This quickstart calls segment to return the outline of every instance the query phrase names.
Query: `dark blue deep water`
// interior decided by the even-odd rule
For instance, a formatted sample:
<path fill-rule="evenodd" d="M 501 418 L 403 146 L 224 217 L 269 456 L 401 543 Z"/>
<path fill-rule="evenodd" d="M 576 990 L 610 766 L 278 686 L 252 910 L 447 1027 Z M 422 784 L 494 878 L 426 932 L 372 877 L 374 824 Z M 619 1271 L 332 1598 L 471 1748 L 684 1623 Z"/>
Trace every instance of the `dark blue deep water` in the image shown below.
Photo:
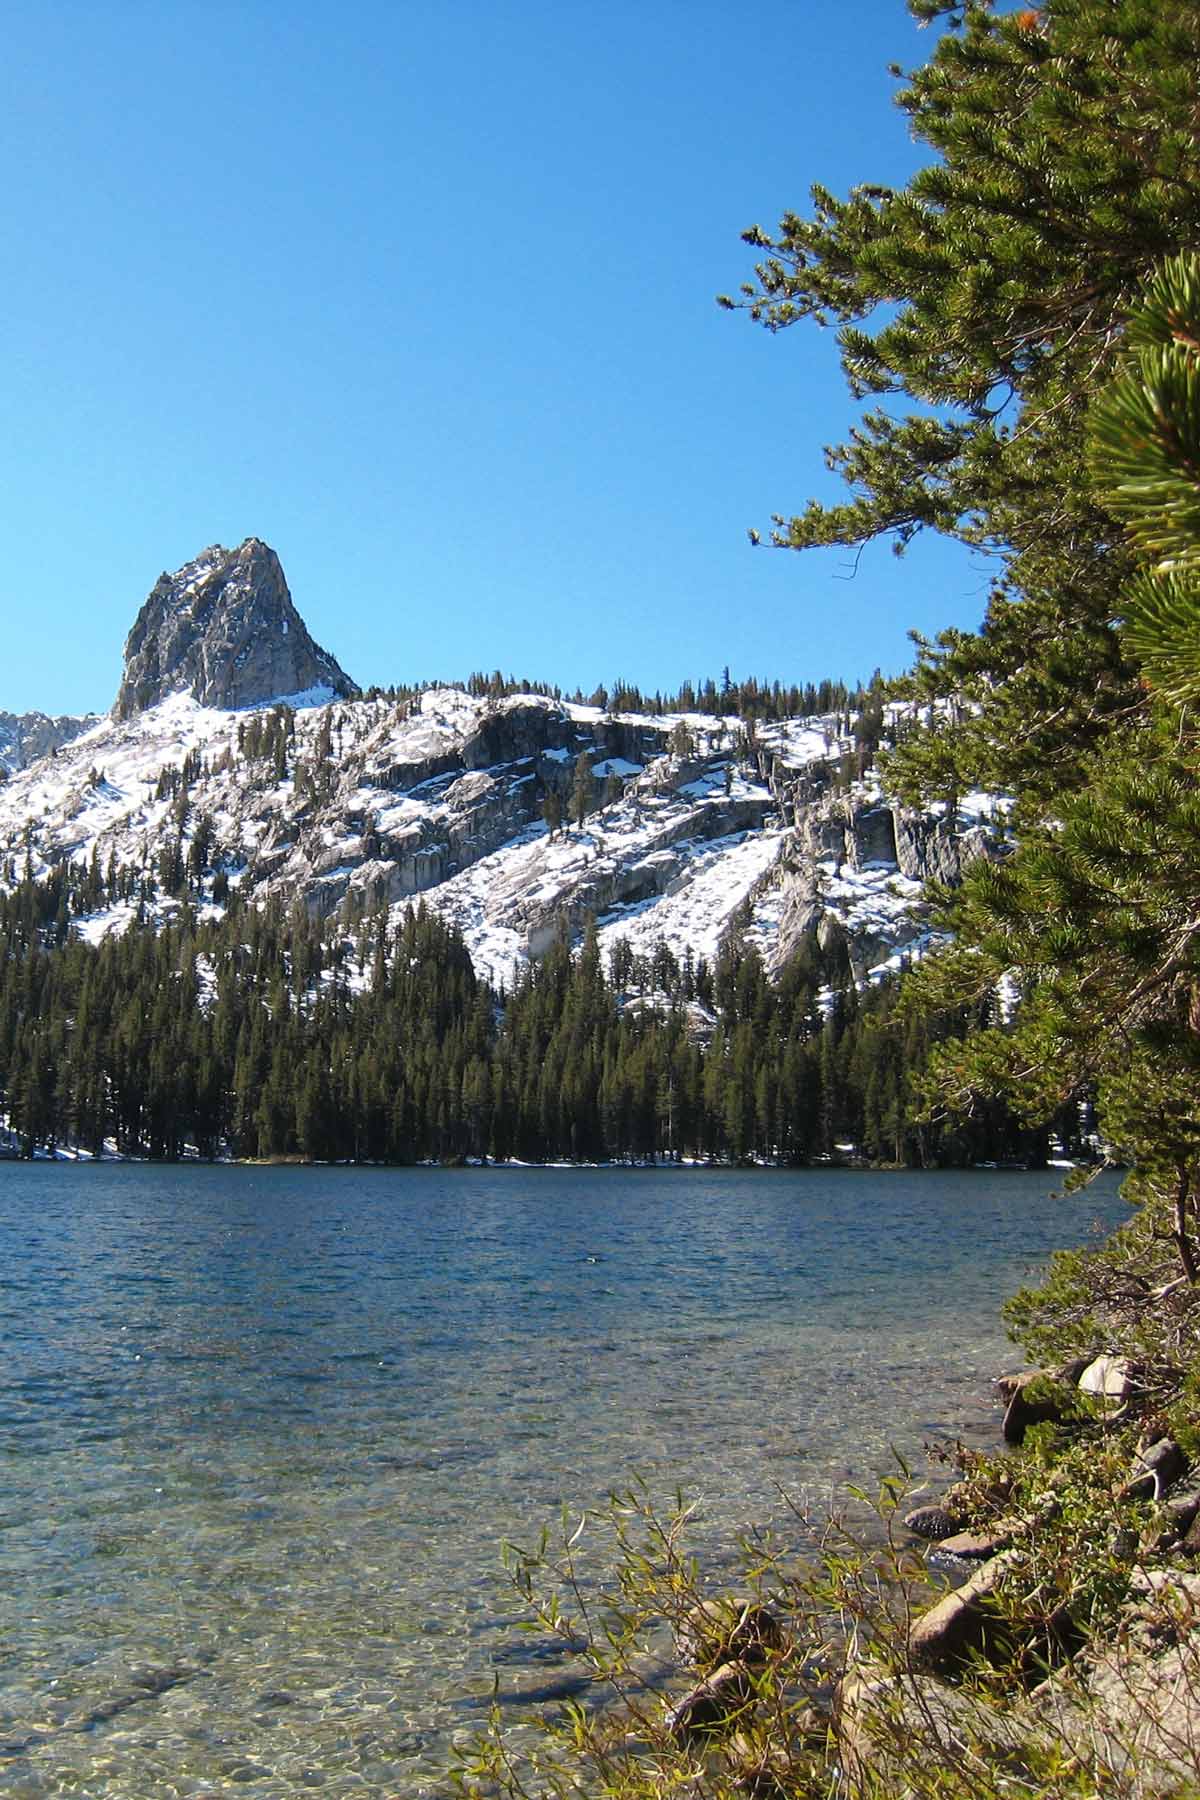
<path fill-rule="evenodd" d="M 496 1676 L 519 1729 L 522 1693 L 546 1678 L 523 1664 L 512 1629 L 518 1609 L 500 1576 L 500 1540 L 530 1537 L 566 1503 L 580 1509 L 637 1474 L 665 1497 L 677 1485 L 699 1500 L 696 1549 L 718 1567 L 745 1526 L 781 1516 L 779 1489 L 819 1504 L 850 1478 L 869 1486 L 933 1434 L 984 1441 L 996 1428 L 987 1384 L 1013 1357 L 996 1316 L 1000 1300 L 1051 1252 L 1123 1217 L 1113 1183 L 1055 1202 L 1049 1175 L 477 1170 L 454 1172 L 0 1164 L 0 1793 L 133 1800 L 239 1791 L 249 1796 L 434 1794 L 454 1737 L 475 1727 Z"/>

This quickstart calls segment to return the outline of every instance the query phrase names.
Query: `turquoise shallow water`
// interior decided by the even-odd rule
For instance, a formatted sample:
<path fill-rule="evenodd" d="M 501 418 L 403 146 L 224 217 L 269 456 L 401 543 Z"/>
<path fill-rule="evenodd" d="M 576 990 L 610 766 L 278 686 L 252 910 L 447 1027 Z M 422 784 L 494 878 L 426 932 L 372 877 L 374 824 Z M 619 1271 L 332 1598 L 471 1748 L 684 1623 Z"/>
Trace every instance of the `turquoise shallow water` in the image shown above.
<path fill-rule="evenodd" d="M 0 1166 L 0 1793 L 151 1800 L 160 1795 L 434 1795 L 452 1742 L 479 1722 L 495 1680 L 518 1731 L 528 1696 L 563 1671 L 513 1630 L 518 1610 L 500 1575 L 500 1539 L 529 1537 L 564 1504 L 587 1506 L 636 1473 L 665 1496 L 677 1483 L 700 1502 L 695 1544 L 708 1567 L 727 1559 L 740 1529 L 782 1516 L 778 1487 L 819 1504 L 849 1478 L 869 1484 L 933 1435 L 984 1436 L 995 1428 L 987 1383 L 1012 1357 L 995 1314 L 1000 1298 L 1052 1249 L 1124 1216 L 1112 1183 L 1055 1203 L 1047 1175 L 484 1170 L 436 1171 Z"/>

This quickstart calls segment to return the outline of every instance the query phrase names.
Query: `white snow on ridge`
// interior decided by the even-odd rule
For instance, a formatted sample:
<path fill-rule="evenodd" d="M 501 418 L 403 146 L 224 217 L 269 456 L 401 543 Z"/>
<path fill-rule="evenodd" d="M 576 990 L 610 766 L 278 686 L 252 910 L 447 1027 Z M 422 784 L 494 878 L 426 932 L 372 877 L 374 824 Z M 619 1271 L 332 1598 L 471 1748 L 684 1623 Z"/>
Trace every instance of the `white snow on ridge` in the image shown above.
<path fill-rule="evenodd" d="M 666 940 L 681 959 L 689 946 L 695 958 L 714 956 L 721 932 L 765 870 L 777 859 L 785 835 L 781 829 L 741 832 L 709 841 L 686 836 L 683 826 L 702 823 L 692 796 L 645 789 L 635 781 L 621 801 L 589 816 L 583 829 L 549 835 L 540 824 L 421 896 L 462 932 L 478 972 L 509 987 L 552 927 L 558 903 L 569 897 L 577 915 L 580 906 L 597 914 L 600 940 L 607 948 L 619 937 L 629 937 L 637 954 L 649 954 L 655 943 Z M 766 790 L 740 776 L 731 783 L 730 798 L 770 802 Z M 640 885 L 652 891 L 628 904 L 606 902 L 613 889 L 634 892 Z M 652 763 L 642 778 L 651 783 L 662 775 Z M 724 796 L 723 777 L 710 790 Z"/>
<path fill-rule="evenodd" d="M 798 770 L 840 755 L 845 746 L 838 733 L 838 717 L 832 715 L 781 721 L 758 727 L 757 740 L 765 748 L 775 753 L 787 769 Z"/>
<path fill-rule="evenodd" d="M 575 932 L 591 913 L 606 952 L 621 941 L 646 960 L 663 944 L 676 958 L 713 961 L 734 928 L 774 967 L 801 927 L 815 876 L 814 912 L 831 914 L 859 944 L 853 966 L 869 976 L 920 953 L 922 887 L 889 863 L 820 862 L 797 822 L 802 805 L 823 786 L 788 778 L 843 754 L 838 716 L 782 721 L 748 731 L 741 721 L 700 714 L 620 717 L 540 696 L 514 695 L 499 701 L 434 687 L 406 700 L 336 700 L 326 688 L 288 697 L 295 748 L 282 775 L 271 758 L 245 756 L 252 720 L 272 705 L 222 712 L 180 692 L 126 721 L 104 718 L 58 752 L 0 785 L 0 871 L 21 871 L 27 834 L 36 875 L 66 857 L 85 863 L 93 852 L 158 879 L 163 847 L 178 836 L 185 854 L 201 817 L 212 823 L 211 865 L 260 899 L 307 900 L 322 915 L 354 912 L 392 894 L 394 919 L 422 901 L 460 929 L 480 975 L 506 987 L 547 947 L 564 915 Z M 622 791 L 576 827 L 549 835 L 529 784 L 545 776 L 565 799 L 581 747 L 590 761 L 596 799 L 614 776 Z M 123 902 L 78 924 L 91 943 L 135 919 L 138 905 Z M 881 796 L 872 771 L 836 802 L 834 840 L 847 811 Z M 969 795 L 960 809 L 959 829 L 1003 811 L 992 795 Z M 199 771 L 187 794 L 160 777 L 198 751 Z M 178 906 L 160 893 L 148 911 L 165 920 Z M 212 916 L 206 876 L 200 916 Z M 606 754 L 616 741 L 630 754 Z M 568 729 L 572 719 L 597 734 Z"/>
<path fill-rule="evenodd" d="M 298 692 L 281 696 L 274 700 L 256 705 L 252 710 L 259 711 L 265 707 L 286 705 L 294 711 L 303 710 L 325 706 L 337 698 L 335 690 L 328 683 L 318 683 Z M 287 627 L 285 621 L 282 629 L 286 632 Z"/>
<path fill-rule="evenodd" d="M 607 953 L 619 939 L 628 942 L 635 955 L 650 956 L 658 944 L 665 944 L 681 964 L 689 950 L 694 960 L 714 961 L 734 914 L 752 894 L 757 883 L 777 862 L 786 840 L 784 830 L 764 830 L 693 846 L 682 874 L 666 893 L 616 909 L 599 920 L 598 937 Z"/>

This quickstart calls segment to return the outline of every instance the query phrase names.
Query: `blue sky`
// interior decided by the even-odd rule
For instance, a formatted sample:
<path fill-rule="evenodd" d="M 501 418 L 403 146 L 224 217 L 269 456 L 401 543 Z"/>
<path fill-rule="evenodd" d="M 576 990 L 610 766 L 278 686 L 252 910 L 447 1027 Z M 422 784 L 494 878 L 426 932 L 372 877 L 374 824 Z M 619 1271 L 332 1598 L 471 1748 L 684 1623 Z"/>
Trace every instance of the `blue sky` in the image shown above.
<path fill-rule="evenodd" d="M 932 47 L 897 0 L 861 0 L 853 7 L 699 0 L 617 0 L 603 8 L 513 0 L 441 0 L 440 4 L 66 0 L 7 11 L 3 108 L 7 250 L 2 293 L 7 429 L 3 435 L 0 708 L 81 711 L 111 704 L 125 635 L 153 581 L 209 544 L 258 535 L 276 547 L 309 629 L 364 686 L 496 668 L 587 689 L 620 675 L 653 690 L 722 671 L 797 680 L 905 666 L 907 629 L 978 622 L 990 571 L 950 546 L 868 549 L 852 579 L 847 556 L 751 550 L 745 530 L 837 490 L 820 454 L 852 421 L 831 334 L 800 326 L 774 337 L 713 304 L 751 272 L 741 229 L 805 206 L 811 181 L 900 180 L 926 156 L 910 143 L 886 64 L 921 62 Z"/>

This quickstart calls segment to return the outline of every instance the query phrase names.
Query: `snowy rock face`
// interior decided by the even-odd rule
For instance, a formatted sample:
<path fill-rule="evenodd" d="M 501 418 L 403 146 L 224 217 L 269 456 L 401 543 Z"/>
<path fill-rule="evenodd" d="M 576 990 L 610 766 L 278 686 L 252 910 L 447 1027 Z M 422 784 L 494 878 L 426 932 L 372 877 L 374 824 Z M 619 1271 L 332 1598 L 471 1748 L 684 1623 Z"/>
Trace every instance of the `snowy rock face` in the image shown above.
<path fill-rule="evenodd" d="M 61 716 L 53 718 L 37 711 L 19 715 L 0 710 L 0 768 L 11 774 L 68 743 L 95 724 L 95 714 L 84 717 Z"/>
<path fill-rule="evenodd" d="M 277 555 L 262 541 L 251 537 L 233 551 L 214 545 L 174 574 L 163 574 L 144 603 L 126 642 L 124 674 L 113 710 L 122 721 L 153 707 L 173 693 L 189 693 L 205 707 L 237 709 L 302 695 L 326 700 L 357 694 L 357 687 L 328 652 L 314 642 L 294 606 Z"/>
<path fill-rule="evenodd" d="M 620 714 L 529 693 L 491 699 L 447 687 L 394 698 L 364 699 L 333 658 L 314 643 L 294 608 L 277 556 L 259 539 L 231 551 L 216 546 L 154 586 L 127 640 L 124 678 L 112 713 L 97 721 L 0 715 L 0 887 L 71 864 L 105 871 L 106 904 L 74 927 L 93 940 L 139 916 L 163 922 L 186 904 L 211 917 L 234 892 L 251 904 L 297 904 L 353 928 L 366 912 L 385 907 L 400 915 L 417 898 L 459 929 L 481 976 L 509 987 L 565 928 L 575 935 L 594 919 L 602 948 L 625 964 L 711 963 L 731 940 L 756 951 L 774 974 L 807 938 L 836 951 L 860 983 L 901 966 L 932 940 L 925 882 L 955 882 L 969 858 L 992 852 L 1002 833 L 1003 802 L 969 794 L 954 811 L 912 812 L 888 797 L 871 768 L 852 781 L 853 721 L 840 714 L 758 723 L 701 714 Z"/>
<path fill-rule="evenodd" d="M 461 931 L 480 975 L 508 987 L 565 926 L 576 934 L 594 917 L 605 954 L 621 945 L 648 966 L 660 952 L 712 963 L 730 938 L 756 948 L 769 969 L 778 972 L 805 937 L 842 947 L 855 978 L 868 981 L 920 953 L 931 928 L 922 884 L 929 875 L 945 878 L 995 841 L 989 797 L 970 795 L 955 816 L 910 813 L 888 799 L 870 774 L 847 793 L 831 772 L 850 744 L 837 717 L 779 721 L 750 736 L 740 720 L 703 716 L 618 716 L 532 694 L 487 700 L 451 688 L 400 699 L 307 700 L 259 711 L 209 708 L 182 691 L 126 718 L 110 716 L 0 784 L 0 884 L 13 885 L 28 864 L 40 876 L 67 862 L 131 872 L 125 896 L 76 926 L 89 938 L 124 928 L 141 904 L 150 918 L 170 918 L 186 897 L 162 873 L 182 856 L 191 871 L 186 898 L 204 914 L 233 888 L 254 905 L 274 900 L 352 923 L 381 904 L 400 916 L 418 897 Z M 690 746 L 681 754 L 676 738 L 683 722 Z"/>

